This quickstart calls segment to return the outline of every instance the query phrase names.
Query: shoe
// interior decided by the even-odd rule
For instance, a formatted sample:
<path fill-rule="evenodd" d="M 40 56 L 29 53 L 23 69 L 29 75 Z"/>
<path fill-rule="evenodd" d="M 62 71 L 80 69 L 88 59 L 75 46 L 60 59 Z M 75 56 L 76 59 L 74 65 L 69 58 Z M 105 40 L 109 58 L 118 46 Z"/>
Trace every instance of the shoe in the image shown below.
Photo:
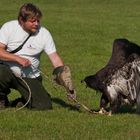
<path fill-rule="evenodd" d="M 0 109 L 4 109 L 7 105 L 8 107 L 9 102 L 7 96 L 5 95 L 0 95 Z"/>
<path fill-rule="evenodd" d="M 0 100 L 0 109 L 4 109 L 6 107 L 5 104 L 5 100 Z"/>
<path fill-rule="evenodd" d="M 20 98 L 18 98 L 12 101 L 11 106 L 12 107 L 18 107 L 16 108 L 22 107 L 25 103 L 26 102 L 24 98 L 22 97 Z"/>

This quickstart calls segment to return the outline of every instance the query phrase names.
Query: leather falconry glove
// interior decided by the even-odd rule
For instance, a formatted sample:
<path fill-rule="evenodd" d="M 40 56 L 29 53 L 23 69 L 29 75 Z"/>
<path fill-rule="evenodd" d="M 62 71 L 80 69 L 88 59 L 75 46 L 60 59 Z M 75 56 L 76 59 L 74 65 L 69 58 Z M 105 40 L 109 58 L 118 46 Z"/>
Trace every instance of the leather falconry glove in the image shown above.
<path fill-rule="evenodd" d="M 66 90 L 68 99 L 76 99 L 76 92 L 74 87 L 73 84 L 71 76 L 71 72 L 69 66 L 61 66 L 56 68 L 55 68 L 53 72 L 53 80 L 59 85 L 63 86 Z"/>

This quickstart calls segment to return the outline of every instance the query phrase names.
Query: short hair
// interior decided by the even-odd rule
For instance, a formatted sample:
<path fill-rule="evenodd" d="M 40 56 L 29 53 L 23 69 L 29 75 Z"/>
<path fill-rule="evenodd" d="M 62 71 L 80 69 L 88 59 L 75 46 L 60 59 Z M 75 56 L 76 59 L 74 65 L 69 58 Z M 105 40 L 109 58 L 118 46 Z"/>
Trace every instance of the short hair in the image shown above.
<path fill-rule="evenodd" d="M 39 8 L 34 5 L 35 4 L 29 3 L 25 3 L 27 4 L 22 5 L 19 11 L 18 18 L 19 23 L 20 21 L 20 19 L 25 22 L 26 21 L 29 19 L 37 18 L 41 18 L 42 17 L 42 13 Z"/>

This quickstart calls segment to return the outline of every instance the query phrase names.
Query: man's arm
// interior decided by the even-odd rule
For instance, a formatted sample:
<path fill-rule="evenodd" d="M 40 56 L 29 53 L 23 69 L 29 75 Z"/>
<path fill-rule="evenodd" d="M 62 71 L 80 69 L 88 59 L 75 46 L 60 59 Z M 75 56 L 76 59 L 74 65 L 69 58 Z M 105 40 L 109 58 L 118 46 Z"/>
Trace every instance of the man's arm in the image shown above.
<path fill-rule="evenodd" d="M 31 64 L 29 60 L 27 59 L 14 54 L 12 54 L 6 51 L 6 45 L 5 45 L 1 43 L 0 44 L 0 60 L 7 61 L 16 62 L 24 67 L 26 67 L 30 65 Z"/>
<path fill-rule="evenodd" d="M 54 68 L 56 68 L 60 66 L 64 66 L 64 64 L 62 60 L 58 54 L 59 53 L 54 52 L 54 53 L 48 55 L 51 62 Z"/>

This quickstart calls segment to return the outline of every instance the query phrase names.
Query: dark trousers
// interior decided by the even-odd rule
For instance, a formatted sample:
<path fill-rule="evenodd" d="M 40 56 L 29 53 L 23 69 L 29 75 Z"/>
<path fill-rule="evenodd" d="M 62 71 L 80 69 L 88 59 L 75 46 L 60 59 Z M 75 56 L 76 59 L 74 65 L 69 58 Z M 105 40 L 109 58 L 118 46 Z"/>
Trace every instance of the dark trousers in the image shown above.
<path fill-rule="evenodd" d="M 0 95 L 4 95 L 6 96 L 10 93 L 10 89 L 14 89 L 18 90 L 23 98 L 27 101 L 29 97 L 29 90 L 27 86 L 23 81 L 24 79 L 25 80 L 29 87 L 31 91 L 31 99 L 28 106 L 31 108 L 40 109 L 38 110 L 50 109 L 52 108 L 52 104 L 50 96 L 43 86 L 42 83 L 42 77 L 40 76 L 36 78 L 23 78 L 23 80 L 15 76 L 9 68 L 8 66 L 1 64 L 0 65 Z"/>

